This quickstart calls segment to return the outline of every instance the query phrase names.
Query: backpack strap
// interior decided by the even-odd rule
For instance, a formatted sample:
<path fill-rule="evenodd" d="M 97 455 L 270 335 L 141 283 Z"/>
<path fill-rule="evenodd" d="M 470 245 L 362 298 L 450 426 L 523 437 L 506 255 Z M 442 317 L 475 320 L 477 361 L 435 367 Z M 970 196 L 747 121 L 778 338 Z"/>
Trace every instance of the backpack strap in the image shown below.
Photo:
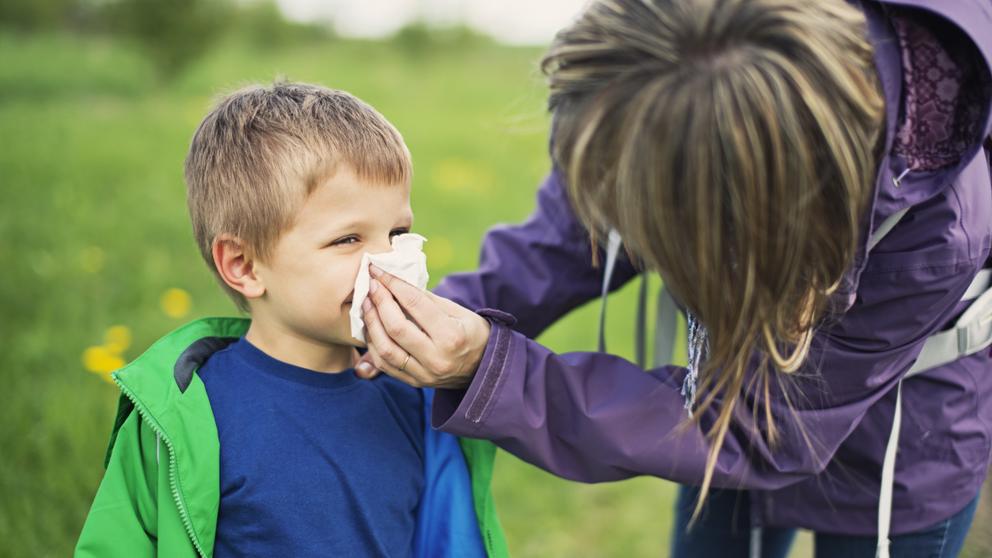
<path fill-rule="evenodd" d="M 605 268 L 601 290 L 601 297 L 599 323 L 598 352 L 606 352 L 606 345 L 605 326 L 608 295 L 616 263 L 623 240 L 615 229 L 611 229 L 608 236 Z M 642 272 L 640 286 L 639 286 L 635 320 L 635 361 L 639 367 L 644 368 L 646 361 L 646 307 L 647 301 L 648 275 Z M 674 314 L 671 319 L 674 325 Z M 674 327 L 672 332 L 674 340 Z"/>
<path fill-rule="evenodd" d="M 961 301 L 974 300 L 952 328 L 933 335 L 928 338 L 916 362 L 905 375 L 910 377 L 979 352 L 992 345 L 992 273 L 992 269 L 982 269 L 975 277 Z"/>
<path fill-rule="evenodd" d="M 902 402 L 901 397 L 902 384 L 905 379 L 981 351 L 992 345 L 992 269 L 985 268 L 978 272 L 962 297 L 961 301 L 974 300 L 951 328 L 933 335 L 926 340 L 917 360 L 898 383 L 893 421 L 884 456 L 880 490 L 876 558 L 889 558 L 889 535 L 891 523 L 892 497 L 894 482 L 894 469 L 901 427 Z M 992 134 L 983 143 L 991 169 L 992 165 Z"/>
<path fill-rule="evenodd" d="M 599 322 L 599 329 L 598 352 L 606 352 L 605 322 L 606 318 L 607 300 L 616 262 L 622 243 L 622 238 L 616 229 L 611 229 L 608 234 L 605 266 L 601 292 L 601 300 Z"/>

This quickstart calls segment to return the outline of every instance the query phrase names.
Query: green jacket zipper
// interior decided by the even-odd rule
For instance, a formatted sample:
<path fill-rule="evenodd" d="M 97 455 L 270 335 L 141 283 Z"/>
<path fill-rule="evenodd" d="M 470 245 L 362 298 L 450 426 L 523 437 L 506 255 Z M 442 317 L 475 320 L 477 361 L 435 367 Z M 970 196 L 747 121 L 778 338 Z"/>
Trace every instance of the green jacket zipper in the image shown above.
<path fill-rule="evenodd" d="M 187 533 L 197 553 L 204 558 L 208 556 L 201 546 L 196 536 L 190 519 L 179 491 L 177 477 L 177 467 L 174 449 L 172 443 L 158 424 L 145 410 L 143 406 L 137 398 L 119 379 L 115 372 L 111 377 L 122 392 L 133 404 L 139 415 L 165 444 L 168 450 L 169 462 L 169 482 L 174 502 L 177 507 L 180 517 Z"/>

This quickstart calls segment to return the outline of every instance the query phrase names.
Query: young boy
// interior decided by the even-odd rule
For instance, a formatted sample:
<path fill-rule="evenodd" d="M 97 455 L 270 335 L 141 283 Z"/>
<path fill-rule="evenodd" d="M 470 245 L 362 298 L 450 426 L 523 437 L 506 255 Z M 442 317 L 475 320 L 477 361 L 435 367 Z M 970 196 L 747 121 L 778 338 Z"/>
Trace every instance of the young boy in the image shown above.
<path fill-rule="evenodd" d="M 113 375 L 123 393 L 107 459 L 107 469 L 76 548 L 76 556 L 466 556 L 506 554 L 488 491 L 493 447 L 482 442 L 460 441 L 429 429 L 430 391 L 415 389 L 383 375 L 372 381 L 359 380 L 352 369 L 357 342 L 350 334 L 349 315 L 353 286 L 363 254 L 389 251 L 392 237 L 409 232 L 413 218 L 409 202 L 411 163 L 401 136 L 378 112 L 349 94 L 306 84 L 278 83 L 270 87 L 249 87 L 225 97 L 196 130 L 186 162 L 189 211 L 201 253 L 224 287 L 251 319 L 206 319 L 193 322 L 161 339 L 136 361 Z"/>

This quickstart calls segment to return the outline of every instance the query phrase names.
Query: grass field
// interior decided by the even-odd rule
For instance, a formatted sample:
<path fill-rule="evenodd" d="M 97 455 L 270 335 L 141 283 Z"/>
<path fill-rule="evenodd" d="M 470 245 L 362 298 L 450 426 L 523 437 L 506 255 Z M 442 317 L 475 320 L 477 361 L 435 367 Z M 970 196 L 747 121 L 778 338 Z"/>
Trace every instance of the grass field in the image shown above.
<path fill-rule="evenodd" d="M 86 368 L 107 369 L 136 356 L 158 336 L 194 317 L 235 313 L 197 254 L 186 218 L 181 165 L 190 136 L 215 94 L 252 81 L 267 82 L 280 75 L 349 90 L 376 106 L 401 129 L 413 154 L 415 230 L 431 239 L 426 247 L 433 284 L 447 273 L 474 268 L 484 230 L 496 223 L 521 221 L 532 209 L 535 189 L 548 168 L 543 85 L 535 69 L 540 50 L 502 47 L 481 42 L 423 45 L 413 49 L 387 42 L 323 41 L 263 49 L 235 39 L 219 45 L 171 83 L 163 84 L 134 46 L 117 40 L 51 35 L 0 34 L 0 189 L 0 262 L 5 263 L 0 288 L 0 375 L 4 388 L 0 416 L 0 556 L 68 556 L 97 485 L 117 397 L 117 389 Z M 674 487 L 663 481 L 646 478 L 592 487 L 564 482 L 501 453 L 494 488 L 513 554 L 524 557 L 641 557 L 666 555 Z M 543 335 L 541 341 L 559 351 L 595 348 L 596 307 L 576 311 Z M 612 298 L 608 324 L 612 352 L 632 356 L 634 284 Z M 808 536 L 795 547 L 793 556 L 810 556 Z"/>
<path fill-rule="evenodd" d="M 157 337 L 193 317 L 234 313 L 198 256 L 186 221 L 182 162 L 192 131 L 216 94 L 251 81 L 267 82 L 280 75 L 346 89 L 375 105 L 402 130 L 413 154 L 416 173 L 413 198 L 417 231 L 426 236 L 432 284 L 449 272 L 474 268 L 483 231 L 495 223 L 521 221 L 531 210 L 537 185 L 548 168 L 542 84 L 535 70 L 540 51 L 484 45 L 429 45 L 411 54 L 390 43 L 331 41 L 264 50 L 236 41 L 218 46 L 172 83 L 161 84 L 149 64 L 127 43 L 105 39 L 2 34 L 0 40 L 0 176 L 4 206 L 0 214 L 0 260 L 6 263 L 0 286 L 0 376 L 5 387 L 0 408 L 0 556 L 64 556 L 69 553 L 101 475 L 103 455 L 117 397 L 115 388 L 85 366 L 110 368 L 117 358 L 134 358 Z M 671 488 L 660 480 L 642 479 L 606 486 L 580 486 L 559 480 L 501 454 L 495 490 L 514 553 L 520 556 L 657 556 L 667 539 Z M 594 308 L 587 308 L 554 327 L 542 340 L 558 350 L 594 348 Z M 610 321 L 617 332 L 632 331 L 631 293 L 626 291 L 611 308 Z M 630 355 L 633 342 L 614 332 L 611 348 Z"/>

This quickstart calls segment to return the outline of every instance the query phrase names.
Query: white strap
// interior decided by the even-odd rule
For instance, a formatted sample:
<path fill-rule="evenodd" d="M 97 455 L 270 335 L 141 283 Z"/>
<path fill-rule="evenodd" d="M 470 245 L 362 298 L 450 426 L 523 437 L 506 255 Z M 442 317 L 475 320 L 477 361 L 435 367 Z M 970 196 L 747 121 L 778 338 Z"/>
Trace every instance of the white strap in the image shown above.
<path fill-rule="evenodd" d="M 870 252 L 896 225 L 904 216 L 908 212 L 910 208 L 906 208 L 902 209 L 891 215 L 882 222 L 869 239 L 867 249 Z"/>
<path fill-rule="evenodd" d="M 975 279 L 962 300 L 968 300 L 980 287 L 985 287 L 981 293 L 961 316 L 952 328 L 933 335 L 927 339 L 921 352 L 913 366 L 907 373 L 908 377 L 976 353 L 992 345 L 992 288 L 988 287 L 990 270 L 982 270 Z"/>
<path fill-rule="evenodd" d="M 606 310 L 609 290 L 616 263 L 623 240 L 615 229 L 611 229 L 608 239 L 607 256 L 601 293 L 601 303 L 599 329 L 599 352 L 606 352 L 605 327 Z M 644 368 L 646 361 L 646 345 L 645 341 L 646 331 L 646 305 L 648 281 L 648 274 L 642 274 L 640 287 L 639 287 L 635 321 L 635 361 L 639 367 Z"/>
<path fill-rule="evenodd" d="M 979 271 L 973 280 L 968 289 L 962 297 L 962 300 L 969 300 L 977 298 L 990 288 L 992 285 L 992 269 L 987 268 Z"/>
<path fill-rule="evenodd" d="M 901 425 L 901 391 L 903 381 L 907 378 L 980 351 L 992 345 L 992 289 L 990 285 L 992 270 L 983 269 L 976 276 L 961 300 L 975 299 L 952 328 L 934 335 L 927 339 L 918 359 L 898 384 L 893 421 L 883 462 L 878 514 L 878 538 L 876 558 L 889 558 L 889 537 L 893 500 L 893 491 L 896 456 Z"/>
<path fill-rule="evenodd" d="M 763 531 L 762 527 L 759 526 L 750 528 L 749 547 L 749 558 L 761 558 L 762 554 L 762 541 Z"/>
<path fill-rule="evenodd" d="M 611 229 L 608 236 L 606 260 L 602 287 L 601 292 L 601 305 L 599 325 L 599 339 L 598 352 L 606 352 L 605 326 L 607 299 L 610 285 L 616 262 L 622 242 L 621 236 L 615 229 Z"/>
<path fill-rule="evenodd" d="M 911 376 L 979 351 L 992 345 L 992 284 L 992 269 L 982 269 L 977 274 L 960 300 L 965 301 L 978 298 L 961 317 L 953 328 L 934 335 L 929 338 L 915 364 L 906 375 Z M 678 309 L 669 291 L 662 285 L 659 291 L 657 302 L 654 365 L 671 364 L 674 350 Z"/>
<path fill-rule="evenodd" d="M 880 491 L 878 517 L 878 534 L 876 554 L 876 558 L 889 558 L 889 536 L 891 521 L 895 465 L 899 436 L 901 428 L 901 397 L 902 379 L 897 386 L 897 391 L 893 423 L 886 448 L 883 464 Z"/>
<path fill-rule="evenodd" d="M 978 273 L 962 297 L 962 301 L 975 299 L 951 329 L 934 335 L 927 339 L 917 360 L 897 386 L 897 393 L 894 418 L 884 458 L 879 500 L 877 558 L 889 558 L 889 537 L 893 501 L 892 496 L 894 482 L 895 462 L 901 425 L 901 390 L 904 379 L 985 349 L 992 344 L 992 270 L 982 269 Z M 910 208 L 905 208 L 885 220 L 871 237 L 868 246 L 869 252 L 897 224 Z M 893 182 L 899 187 L 899 181 L 906 172 Z M 992 142 L 992 135 L 987 141 Z"/>

